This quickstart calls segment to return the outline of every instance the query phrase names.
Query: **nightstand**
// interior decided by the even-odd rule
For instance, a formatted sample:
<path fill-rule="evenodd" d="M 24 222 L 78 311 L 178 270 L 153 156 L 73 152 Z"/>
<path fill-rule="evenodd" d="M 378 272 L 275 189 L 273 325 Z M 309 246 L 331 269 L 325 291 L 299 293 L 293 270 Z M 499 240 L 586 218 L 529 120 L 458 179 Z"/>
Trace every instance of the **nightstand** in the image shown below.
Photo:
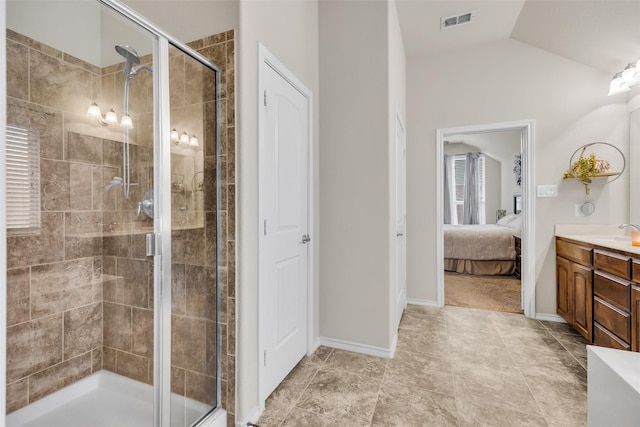
<path fill-rule="evenodd" d="M 515 270 L 514 274 L 516 278 L 521 279 L 521 238 L 520 236 L 514 235 L 516 256 L 515 263 L 516 263 Z"/>

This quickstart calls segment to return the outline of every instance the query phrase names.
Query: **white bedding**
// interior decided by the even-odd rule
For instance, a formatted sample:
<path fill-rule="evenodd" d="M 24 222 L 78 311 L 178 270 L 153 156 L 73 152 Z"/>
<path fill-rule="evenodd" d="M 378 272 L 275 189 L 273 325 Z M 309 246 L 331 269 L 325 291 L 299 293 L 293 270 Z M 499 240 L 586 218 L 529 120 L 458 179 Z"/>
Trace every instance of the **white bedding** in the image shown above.
<path fill-rule="evenodd" d="M 516 255 L 513 235 L 520 235 L 520 229 L 516 229 L 505 226 L 495 224 L 479 225 L 452 225 L 444 224 L 444 258 L 474 260 L 514 260 Z"/>

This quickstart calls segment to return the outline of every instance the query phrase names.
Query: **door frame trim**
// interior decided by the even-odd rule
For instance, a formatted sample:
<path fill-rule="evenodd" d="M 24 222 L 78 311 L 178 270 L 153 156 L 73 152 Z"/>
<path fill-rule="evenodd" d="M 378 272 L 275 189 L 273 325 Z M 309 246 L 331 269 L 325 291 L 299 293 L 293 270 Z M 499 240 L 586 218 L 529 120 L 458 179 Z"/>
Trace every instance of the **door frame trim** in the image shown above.
<path fill-rule="evenodd" d="M 405 242 L 404 249 L 404 259 L 405 263 L 404 270 L 404 292 L 403 301 L 404 305 L 403 312 L 407 305 L 407 247 L 406 243 L 407 235 L 407 226 L 406 222 L 407 206 L 407 170 L 406 153 L 407 147 L 406 126 L 396 103 L 395 113 L 394 146 L 396 154 L 395 174 L 396 184 L 395 204 L 394 209 L 396 214 L 394 228 L 394 233 L 397 233 L 397 218 L 398 194 L 397 190 L 398 170 L 397 145 L 398 145 L 398 127 L 402 129 L 403 139 L 404 158 L 403 162 L 404 166 L 404 212 L 405 216 L 404 221 L 404 238 Z M 402 313 L 395 313 L 394 326 L 394 335 L 397 337 L 400 320 Z M 397 310 L 397 292 L 398 266 L 396 261 L 396 275 L 395 280 L 396 284 L 394 305 Z M 395 235 L 395 259 L 397 262 L 398 244 L 398 239 Z"/>
<path fill-rule="evenodd" d="M 307 225 L 308 233 L 312 239 L 307 249 L 307 356 L 315 350 L 313 335 L 314 327 L 314 262 L 314 249 L 316 236 L 311 235 L 314 228 L 313 202 L 314 198 L 313 163 L 313 94 L 301 81 L 260 42 L 258 42 L 258 90 L 257 94 L 258 118 L 258 232 L 257 240 L 258 244 L 258 359 L 258 399 L 261 410 L 265 408 L 265 401 L 268 396 L 264 396 L 264 366 L 262 362 L 262 354 L 264 347 L 264 323 L 262 319 L 265 312 L 263 295 L 261 291 L 262 261 L 265 257 L 261 255 L 264 248 L 261 244 L 262 217 L 263 205 L 262 199 L 264 195 L 260 185 L 263 170 L 262 163 L 264 159 L 263 149 L 264 141 L 263 131 L 264 121 L 264 110 L 260 107 L 263 101 L 264 83 L 264 67 L 270 67 L 304 96 L 307 101 L 308 110 L 307 161 Z"/>
<path fill-rule="evenodd" d="M 521 131 L 522 175 L 522 195 L 524 206 L 522 213 L 522 241 L 523 245 L 522 268 L 522 304 L 525 316 L 529 318 L 536 318 L 535 279 L 535 228 L 534 215 L 535 211 L 534 182 L 534 133 L 535 119 L 448 128 L 437 128 L 436 133 L 436 267 L 437 288 L 436 295 L 437 306 L 444 307 L 444 265 L 443 210 L 444 206 L 443 197 L 443 166 L 444 142 L 447 137 L 452 135 L 517 130 Z"/>

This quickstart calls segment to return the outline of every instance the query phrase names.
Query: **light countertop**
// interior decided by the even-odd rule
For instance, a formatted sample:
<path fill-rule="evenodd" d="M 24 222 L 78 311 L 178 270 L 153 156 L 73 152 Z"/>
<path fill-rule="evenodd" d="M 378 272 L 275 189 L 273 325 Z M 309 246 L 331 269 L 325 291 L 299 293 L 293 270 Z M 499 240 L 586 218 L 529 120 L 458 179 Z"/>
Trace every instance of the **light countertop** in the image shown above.
<path fill-rule="evenodd" d="M 608 248 L 627 252 L 640 255 L 640 246 L 632 246 L 630 234 L 631 229 L 627 228 L 623 230 L 619 229 L 617 225 L 569 224 L 555 224 L 555 236 L 575 240 L 589 244 Z"/>

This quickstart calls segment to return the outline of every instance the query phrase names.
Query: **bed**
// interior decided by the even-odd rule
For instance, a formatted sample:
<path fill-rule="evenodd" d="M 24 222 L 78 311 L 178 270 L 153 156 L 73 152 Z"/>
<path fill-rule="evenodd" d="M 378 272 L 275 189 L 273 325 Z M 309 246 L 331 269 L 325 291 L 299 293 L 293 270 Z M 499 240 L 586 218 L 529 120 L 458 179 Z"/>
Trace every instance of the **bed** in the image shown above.
<path fill-rule="evenodd" d="M 521 215 L 511 214 L 499 220 L 497 224 L 475 225 L 444 225 L 444 270 L 453 272 L 478 275 L 514 275 L 516 257 L 514 235 L 521 235 Z"/>

